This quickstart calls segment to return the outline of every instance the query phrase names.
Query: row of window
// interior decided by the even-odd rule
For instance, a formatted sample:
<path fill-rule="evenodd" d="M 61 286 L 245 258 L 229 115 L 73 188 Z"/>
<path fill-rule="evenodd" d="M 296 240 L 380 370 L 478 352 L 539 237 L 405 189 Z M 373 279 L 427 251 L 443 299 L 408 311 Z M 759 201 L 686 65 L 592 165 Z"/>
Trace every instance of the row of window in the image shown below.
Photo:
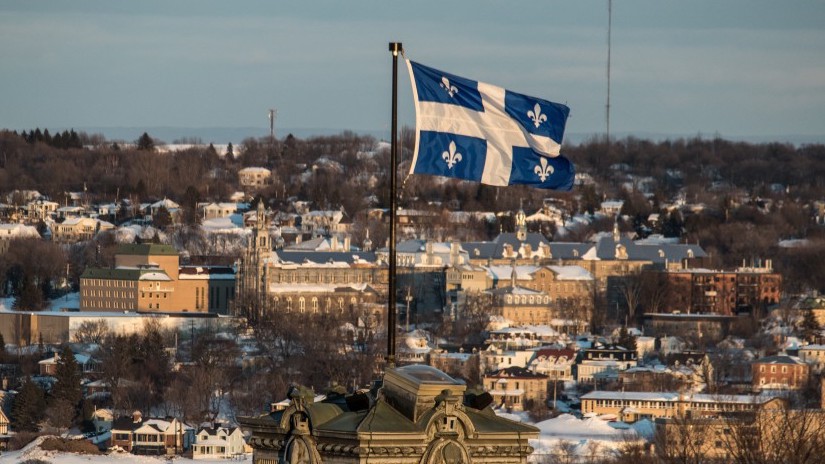
<path fill-rule="evenodd" d="M 88 300 L 83 304 L 87 308 L 103 309 L 128 310 L 133 310 L 134 306 L 133 302 L 129 302 L 111 301 L 107 300 L 103 301 L 98 301 L 94 300 L 88 301 Z"/>
<path fill-rule="evenodd" d="M 132 292 L 120 291 L 99 290 L 95 290 L 83 289 L 81 292 L 81 296 L 88 297 L 95 297 L 118 298 L 133 298 Z"/>
<path fill-rule="evenodd" d="M 104 279 L 84 279 L 82 286 L 99 286 L 112 287 L 131 288 L 135 288 L 138 282 L 126 280 Z"/>
<path fill-rule="evenodd" d="M 306 301 L 305 297 L 298 297 L 298 308 L 302 313 L 306 308 Z M 311 297 L 311 307 L 316 313 L 319 308 L 319 301 L 317 297 Z M 293 301 L 292 297 L 287 297 L 285 300 L 287 310 L 293 309 Z M 337 300 L 338 309 L 343 310 L 345 299 L 340 296 Z M 332 304 L 333 300 L 330 298 L 326 298 L 325 303 L 326 303 L 325 308 L 327 310 L 332 309 Z M 350 305 L 356 305 L 359 300 L 355 297 L 350 297 Z M 274 302 L 277 306 L 280 301 L 280 297 L 275 297 Z"/>
<path fill-rule="evenodd" d="M 278 273 L 273 276 L 272 281 L 276 283 L 365 283 L 372 283 L 374 279 L 372 274 L 363 274 L 359 273 L 354 275 L 326 274 L 308 274 Z"/>

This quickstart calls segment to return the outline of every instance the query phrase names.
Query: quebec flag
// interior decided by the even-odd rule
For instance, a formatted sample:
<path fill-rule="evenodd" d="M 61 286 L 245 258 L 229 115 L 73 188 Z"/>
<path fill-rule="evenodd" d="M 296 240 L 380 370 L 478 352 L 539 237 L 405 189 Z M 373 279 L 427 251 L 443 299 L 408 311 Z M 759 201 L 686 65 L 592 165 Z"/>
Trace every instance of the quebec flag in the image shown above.
<path fill-rule="evenodd" d="M 407 60 L 414 95 L 416 116 L 416 138 L 414 155 L 410 173 L 442 176 L 474 181 L 496 186 L 524 184 L 539 188 L 568 191 L 572 188 L 575 175 L 573 164 L 559 153 L 569 108 L 564 105 L 516 93 L 502 88 L 460 77 Z"/>

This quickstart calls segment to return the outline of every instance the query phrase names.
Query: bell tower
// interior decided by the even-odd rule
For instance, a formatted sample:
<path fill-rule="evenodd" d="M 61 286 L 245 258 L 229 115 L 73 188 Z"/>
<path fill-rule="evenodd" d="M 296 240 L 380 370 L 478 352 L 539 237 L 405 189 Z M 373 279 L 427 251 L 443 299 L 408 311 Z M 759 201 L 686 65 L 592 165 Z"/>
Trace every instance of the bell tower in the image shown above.
<path fill-rule="evenodd" d="M 515 217 L 516 223 L 516 234 L 517 240 L 522 241 L 520 242 L 526 241 L 527 237 L 526 216 L 523 210 L 523 199 L 520 204 L 520 208 Z"/>

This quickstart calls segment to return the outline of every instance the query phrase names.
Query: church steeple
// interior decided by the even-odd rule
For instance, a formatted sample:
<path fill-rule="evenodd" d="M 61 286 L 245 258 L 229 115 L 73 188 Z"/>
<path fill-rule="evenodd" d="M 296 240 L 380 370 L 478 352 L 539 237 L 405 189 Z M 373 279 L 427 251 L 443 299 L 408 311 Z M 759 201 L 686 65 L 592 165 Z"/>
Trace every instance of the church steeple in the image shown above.
<path fill-rule="evenodd" d="M 527 239 L 527 235 L 526 216 L 523 210 L 523 198 L 520 202 L 520 208 L 515 217 L 516 221 L 516 236 L 519 241 L 524 241 Z"/>

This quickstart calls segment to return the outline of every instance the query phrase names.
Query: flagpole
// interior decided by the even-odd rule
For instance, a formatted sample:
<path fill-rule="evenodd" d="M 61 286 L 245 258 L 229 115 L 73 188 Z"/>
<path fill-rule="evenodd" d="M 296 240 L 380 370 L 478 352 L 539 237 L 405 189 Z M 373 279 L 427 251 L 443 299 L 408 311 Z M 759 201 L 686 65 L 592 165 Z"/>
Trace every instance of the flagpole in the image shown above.
<path fill-rule="evenodd" d="M 397 168 L 397 90 L 398 56 L 403 50 L 401 42 L 389 42 L 389 50 L 392 54 L 392 107 L 391 126 L 390 197 L 390 225 L 389 248 L 389 288 L 388 292 L 387 351 L 387 368 L 395 368 L 396 340 L 396 307 L 395 303 L 396 295 L 396 222 L 397 198 L 396 186 Z"/>

